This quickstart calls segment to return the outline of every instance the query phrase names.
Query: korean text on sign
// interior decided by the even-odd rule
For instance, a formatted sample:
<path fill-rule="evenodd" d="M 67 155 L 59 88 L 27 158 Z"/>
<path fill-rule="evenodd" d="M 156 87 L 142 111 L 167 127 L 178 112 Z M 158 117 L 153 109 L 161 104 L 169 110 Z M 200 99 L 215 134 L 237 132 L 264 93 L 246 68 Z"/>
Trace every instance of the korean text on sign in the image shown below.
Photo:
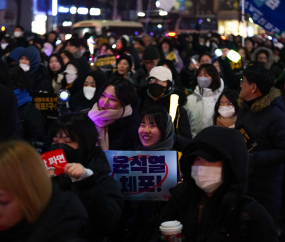
<path fill-rule="evenodd" d="M 165 151 L 161 152 L 149 151 L 148 152 L 142 151 L 105 151 L 108 160 L 112 171 L 110 174 L 116 180 L 125 199 L 130 200 L 161 200 L 165 201 L 170 197 L 169 188 L 176 186 L 177 182 L 177 155 L 175 151 Z"/>

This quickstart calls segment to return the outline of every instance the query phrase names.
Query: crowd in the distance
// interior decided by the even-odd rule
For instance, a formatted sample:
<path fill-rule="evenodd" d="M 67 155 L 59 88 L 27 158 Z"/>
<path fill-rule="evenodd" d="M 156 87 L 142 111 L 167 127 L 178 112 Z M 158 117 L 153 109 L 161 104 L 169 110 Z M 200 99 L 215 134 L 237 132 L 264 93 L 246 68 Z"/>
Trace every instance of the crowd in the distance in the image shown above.
<path fill-rule="evenodd" d="M 143 35 L 135 37 L 113 33 L 93 37 L 94 43 L 90 46 L 90 33 L 80 39 L 76 34 L 70 39 L 61 42 L 56 32 L 28 40 L 24 36 L 24 28 L 16 26 L 12 37 L 4 36 L 1 41 L 0 82 L 0 143 L 0 241 L 150 241 L 163 241 L 158 229 L 161 222 L 177 220 L 182 223 L 184 240 L 192 242 L 229 241 L 277 241 L 280 234 L 278 223 L 284 219 L 284 194 L 283 190 L 285 150 L 285 107 L 283 98 L 285 93 L 285 50 L 280 39 L 259 35 L 245 39 L 245 48 L 241 45 L 242 37 L 229 35 L 226 39 L 215 33 L 202 36 L 199 32 L 173 37 Z M 133 151 L 176 151 L 183 154 L 177 163 L 177 186 L 170 189 L 171 197 L 168 202 L 150 201 L 125 201 L 116 181 L 109 175 L 110 169 L 104 150 Z M 55 94 L 62 89 L 70 91 L 70 98 L 66 112 L 51 122 L 34 105 L 32 95 L 39 93 Z M 62 175 L 50 178 L 38 154 L 62 148 L 68 162 Z M 236 60 L 231 57 L 232 50 L 238 52 L 241 58 Z M 245 141 L 247 137 L 255 142 L 250 146 Z"/>

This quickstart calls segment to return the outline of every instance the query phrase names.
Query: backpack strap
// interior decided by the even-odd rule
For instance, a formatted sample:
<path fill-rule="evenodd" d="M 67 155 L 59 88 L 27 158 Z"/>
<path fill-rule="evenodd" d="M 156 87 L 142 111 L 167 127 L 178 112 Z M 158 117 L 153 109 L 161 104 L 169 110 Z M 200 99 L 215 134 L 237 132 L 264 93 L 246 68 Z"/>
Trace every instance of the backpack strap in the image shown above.
<path fill-rule="evenodd" d="M 246 238 L 248 234 L 249 230 L 249 222 L 251 219 L 251 211 L 253 207 L 256 202 L 257 201 L 252 198 L 246 196 L 242 199 L 240 207 L 241 208 L 239 218 L 240 227 L 240 231 L 242 238 Z"/>

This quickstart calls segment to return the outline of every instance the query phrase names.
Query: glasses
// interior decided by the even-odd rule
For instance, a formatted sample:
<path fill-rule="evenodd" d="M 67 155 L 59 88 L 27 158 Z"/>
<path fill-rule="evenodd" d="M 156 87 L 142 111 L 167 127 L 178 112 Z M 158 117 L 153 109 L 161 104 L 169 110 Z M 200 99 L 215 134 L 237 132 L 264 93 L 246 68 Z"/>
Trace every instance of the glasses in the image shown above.
<path fill-rule="evenodd" d="M 151 65 L 155 64 L 154 61 L 143 61 L 145 65 Z"/>
<path fill-rule="evenodd" d="M 240 79 L 240 84 L 242 84 L 243 82 L 247 82 L 249 81 L 245 81 L 242 79 Z"/>
<path fill-rule="evenodd" d="M 225 102 L 227 103 L 220 103 L 220 106 L 233 106 L 233 104 L 229 102 Z"/>
<path fill-rule="evenodd" d="M 163 86 L 165 82 L 166 81 L 161 81 L 156 78 L 150 78 L 149 80 L 149 84 L 157 83 L 158 84 Z"/>

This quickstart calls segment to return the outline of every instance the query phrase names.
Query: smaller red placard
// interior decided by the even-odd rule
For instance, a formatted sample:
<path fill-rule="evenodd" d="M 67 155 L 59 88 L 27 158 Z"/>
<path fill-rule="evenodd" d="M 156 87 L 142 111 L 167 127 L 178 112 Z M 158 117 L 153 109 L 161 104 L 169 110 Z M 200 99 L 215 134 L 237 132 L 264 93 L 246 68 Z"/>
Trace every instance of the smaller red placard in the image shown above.
<path fill-rule="evenodd" d="M 67 164 L 67 160 L 62 149 L 59 149 L 55 150 L 41 154 L 41 157 L 47 169 L 50 176 L 56 176 L 61 174 L 64 173 L 64 169 L 66 164 Z"/>

